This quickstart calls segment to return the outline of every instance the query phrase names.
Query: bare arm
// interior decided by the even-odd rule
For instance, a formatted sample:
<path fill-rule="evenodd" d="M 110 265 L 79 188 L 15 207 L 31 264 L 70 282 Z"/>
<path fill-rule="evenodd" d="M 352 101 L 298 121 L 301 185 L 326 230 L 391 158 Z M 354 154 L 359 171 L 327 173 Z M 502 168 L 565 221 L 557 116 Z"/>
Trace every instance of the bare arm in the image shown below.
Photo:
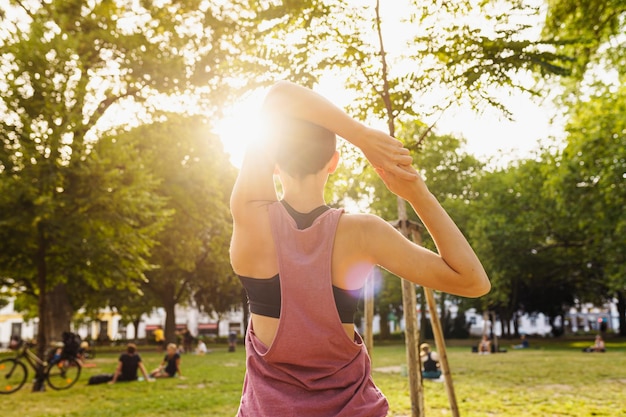
<path fill-rule="evenodd" d="M 306 120 L 326 128 L 347 140 L 359 148 L 375 168 L 381 168 L 407 180 L 416 178 L 414 172 L 407 168 L 412 162 L 409 151 L 403 147 L 401 142 L 381 131 L 369 128 L 351 117 L 341 109 L 322 96 L 307 88 L 286 81 L 282 81 L 275 84 L 268 93 L 264 103 L 264 110 L 271 118 L 271 114 L 279 114 Z"/>
<path fill-rule="evenodd" d="M 383 170 L 377 170 L 387 187 L 397 195 L 409 202 L 431 235 L 437 248 L 436 253 L 414 244 L 403 237 L 390 226 L 381 220 L 372 220 L 369 228 L 369 236 L 367 249 L 374 261 L 397 275 L 420 285 L 458 295 L 469 297 L 477 297 L 488 293 L 491 284 L 477 256 L 455 223 L 427 188 L 421 177 L 407 181 Z"/>
<path fill-rule="evenodd" d="M 116 383 L 116 382 L 118 378 L 121 373 L 122 367 L 122 362 L 118 360 L 118 364 L 116 369 L 114 373 L 114 375 L 112 379 L 109 383 L 112 384 Z"/>
<path fill-rule="evenodd" d="M 139 362 L 138 366 L 145 380 L 147 381 L 151 380 L 151 379 L 143 363 L 144 362 Z"/>
<path fill-rule="evenodd" d="M 324 127 L 342 137 L 361 149 L 370 162 L 374 167 L 384 169 L 408 180 L 415 179 L 416 175 L 410 168 L 412 160 L 408 150 L 402 146 L 401 142 L 381 131 L 369 128 L 357 121 L 324 97 L 309 89 L 286 81 L 280 81 L 270 88 L 263 105 L 263 111 L 268 122 L 277 116 L 287 116 L 305 120 Z M 241 211 L 247 204 L 272 201 L 277 200 L 273 182 L 274 162 L 271 149 L 267 146 L 277 146 L 254 141 L 248 148 L 237 180 L 231 196 L 231 210 L 235 219 L 245 217 L 246 213 Z"/>

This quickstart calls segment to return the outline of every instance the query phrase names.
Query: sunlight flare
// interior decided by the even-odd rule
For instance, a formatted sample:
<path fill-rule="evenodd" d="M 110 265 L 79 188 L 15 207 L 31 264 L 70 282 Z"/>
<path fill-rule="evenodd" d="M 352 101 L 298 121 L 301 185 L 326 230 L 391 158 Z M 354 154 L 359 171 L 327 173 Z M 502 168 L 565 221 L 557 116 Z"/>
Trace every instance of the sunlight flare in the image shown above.
<path fill-rule="evenodd" d="M 230 156 L 231 163 L 238 168 L 240 167 L 247 147 L 250 142 L 259 139 L 264 128 L 262 119 L 260 114 L 262 103 L 266 93 L 266 89 L 258 89 L 245 94 L 232 106 L 225 111 L 224 118 L 217 123 L 215 130 L 223 143 L 224 149 Z"/>

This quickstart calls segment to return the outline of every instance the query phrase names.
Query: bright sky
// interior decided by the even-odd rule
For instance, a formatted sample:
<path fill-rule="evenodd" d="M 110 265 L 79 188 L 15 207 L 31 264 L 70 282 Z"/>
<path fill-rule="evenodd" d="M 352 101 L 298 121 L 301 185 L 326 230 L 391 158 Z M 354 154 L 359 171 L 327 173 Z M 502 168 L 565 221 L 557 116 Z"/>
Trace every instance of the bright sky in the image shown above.
<path fill-rule="evenodd" d="M 529 156 L 539 145 L 538 141 L 547 139 L 552 136 L 559 136 L 563 126 L 557 121 L 551 121 L 555 110 L 547 100 L 542 105 L 521 94 L 503 99 L 516 120 L 507 120 L 495 110 L 489 110 L 481 115 L 471 109 L 461 108 L 448 110 L 437 123 L 437 132 L 441 134 L 451 133 L 467 140 L 467 152 L 483 160 L 492 157 L 504 163 Z M 230 154 L 232 163 L 236 166 L 240 166 L 247 141 L 257 134 L 259 127 L 254 115 L 258 115 L 262 100 L 266 90 L 259 90 L 244 95 L 238 103 L 228 110 L 228 115 L 220 124 L 218 130 L 226 151 Z M 338 80 L 329 79 L 319 85 L 315 90 L 341 107 L 347 104 L 349 96 L 342 88 Z"/>
<path fill-rule="evenodd" d="M 504 96 L 499 98 L 513 114 L 514 121 L 507 120 L 495 109 L 487 110 L 483 115 L 467 108 L 449 109 L 436 124 L 436 131 L 440 134 L 450 133 L 466 139 L 467 143 L 466 151 L 484 160 L 492 157 L 504 164 L 512 160 L 527 157 L 538 147 L 538 141 L 554 136 L 558 136 L 562 129 L 562 123 L 552 121 L 555 111 L 547 98 L 542 105 L 533 101 L 526 95 L 520 93 L 513 96 Z M 234 165 L 240 165 L 246 140 L 255 134 L 258 129 L 250 120 L 251 115 L 257 113 L 265 91 L 257 91 L 246 95 L 229 111 L 231 115 L 222 122 L 218 131 Z M 401 24 L 407 0 L 394 0 L 393 6 L 386 2 L 381 2 L 383 21 L 388 23 L 383 29 L 387 52 L 391 54 L 393 46 L 401 47 L 406 44 L 407 30 Z M 341 107 L 346 106 L 351 98 L 341 84 L 340 79 L 326 78 L 314 89 Z"/>
<path fill-rule="evenodd" d="M 492 157 L 503 158 L 502 163 L 514 159 L 527 156 L 538 146 L 537 141 L 552 136 L 558 136 L 562 130 L 561 123 L 550 123 L 554 111 L 549 104 L 539 105 L 520 93 L 516 96 L 501 98 L 513 114 L 515 121 L 506 120 L 494 110 L 481 115 L 464 108 L 448 110 L 437 123 L 437 133 L 452 133 L 467 140 L 467 151 L 482 159 Z M 240 165 L 247 140 L 256 135 L 259 128 L 255 122 L 265 91 L 261 90 L 245 94 L 237 104 L 227 111 L 228 116 L 220 124 L 218 131 L 224 144 L 225 149 L 231 156 L 231 160 L 236 167 Z M 400 46 L 404 45 L 408 32 L 401 22 L 406 13 L 404 12 L 408 0 L 395 0 L 391 2 L 381 2 L 383 21 L 383 32 L 388 52 L 396 45 Z M 316 87 L 316 91 L 325 96 L 338 105 L 342 107 L 348 104 L 351 97 L 343 88 L 338 79 L 327 78 Z M 6 8 L 7 0 L 0 0 L 0 5 Z"/>

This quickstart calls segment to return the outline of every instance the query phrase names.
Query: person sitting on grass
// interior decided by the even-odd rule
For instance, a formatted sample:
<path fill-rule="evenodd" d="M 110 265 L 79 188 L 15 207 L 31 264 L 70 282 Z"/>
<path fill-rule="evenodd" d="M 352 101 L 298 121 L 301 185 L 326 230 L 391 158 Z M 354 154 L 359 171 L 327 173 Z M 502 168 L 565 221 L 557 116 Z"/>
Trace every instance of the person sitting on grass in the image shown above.
<path fill-rule="evenodd" d="M 199 355 L 203 355 L 207 353 L 208 351 L 207 347 L 204 341 L 203 340 L 199 340 L 196 349 L 196 353 Z"/>
<path fill-rule="evenodd" d="M 606 352 L 605 344 L 603 338 L 602 340 L 602 336 L 598 334 L 597 336 L 596 334 L 594 345 L 591 346 L 584 349 L 583 348 L 583 352 L 588 352 L 586 353 L 593 352 Z"/>
<path fill-rule="evenodd" d="M 438 354 L 436 352 L 432 352 L 428 343 L 422 343 L 420 346 L 420 357 L 422 368 L 422 375 L 424 379 L 438 379 L 442 373 L 440 369 L 440 366 Z"/>
<path fill-rule="evenodd" d="M 119 381 L 135 381 L 139 379 L 137 373 L 140 369 L 146 381 L 154 381 L 149 376 L 144 366 L 140 356 L 137 352 L 136 345 L 132 343 L 129 343 L 126 348 L 126 352 L 121 354 L 118 361 L 118 365 L 112 379 L 108 383 L 113 384 Z"/>
<path fill-rule="evenodd" d="M 182 378 L 182 374 L 180 368 L 181 357 L 177 350 L 177 346 L 173 343 L 169 343 L 166 348 L 167 352 L 161 364 L 158 368 L 151 372 L 150 376 L 154 378 L 168 378 L 176 376 L 177 372 L 180 378 Z"/>
<path fill-rule="evenodd" d="M 490 354 L 492 349 L 491 348 L 491 341 L 488 336 L 484 334 L 481 341 L 478 346 L 478 353 L 481 354 Z"/>
<path fill-rule="evenodd" d="M 521 337 L 521 343 L 513 346 L 513 349 L 524 349 L 529 348 L 529 342 L 525 334 L 522 334 Z"/>

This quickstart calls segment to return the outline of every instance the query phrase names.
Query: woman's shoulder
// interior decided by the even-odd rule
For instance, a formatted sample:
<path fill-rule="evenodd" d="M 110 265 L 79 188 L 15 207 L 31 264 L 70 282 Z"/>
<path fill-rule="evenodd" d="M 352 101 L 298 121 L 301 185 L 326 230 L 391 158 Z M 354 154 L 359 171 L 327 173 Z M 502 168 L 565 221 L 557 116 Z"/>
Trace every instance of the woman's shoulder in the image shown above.
<path fill-rule="evenodd" d="M 341 217 L 339 225 L 339 233 L 344 233 L 352 235 L 355 238 L 359 238 L 366 239 L 370 237 L 375 237 L 378 239 L 384 239 L 384 237 L 397 232 L 391 224 L 377 215 L 364 213 L 344 213 Z"/>
<path fill-rule="evenodd" d="M 335 240 L 336 244 L 341 247 L 346 251 L 346 255 L 351 254 L 350 258 L 356 257 L 371 261 L 373 261 L 372 254 L 375 250 L 375 246 L 381 242 L 388 242 L 391 233 L 395 232 L 392 226 L 384 220 L 376 215 L 363 213 L 344 213 L 340 219 Z"/>
<path fill-rule="evenodd" d="M 373 226 L 380 224 L 389 224 L 378 216 L 373 214 L 361 213 L 352 213 L 344 211 L 341 217 L 341 222 L 345 225 L 353 228 Z"/>

